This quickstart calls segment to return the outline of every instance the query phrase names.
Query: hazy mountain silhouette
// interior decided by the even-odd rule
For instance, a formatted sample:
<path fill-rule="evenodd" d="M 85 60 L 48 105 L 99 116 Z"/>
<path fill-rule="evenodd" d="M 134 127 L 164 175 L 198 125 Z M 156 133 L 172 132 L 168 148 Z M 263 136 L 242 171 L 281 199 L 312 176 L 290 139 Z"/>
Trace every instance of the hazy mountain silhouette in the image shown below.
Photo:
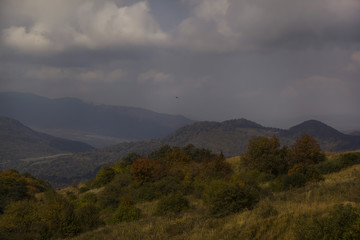
<path fill-rule="evenodd" d="M 14 160 L 29 158 L 40 157 L 63 153 L 75 153 L 89 151 L 93 149 L 93 147 L 87 144 L 81 142 L 73 141 L 55 137 L 42 133 L 37 132 L 25 126 L 18 121 L 5 117 L 0 117 L 0 163 L 8 162 Z"/>
<path fill-rule="evenodd" d="M 163 137 L 182 126 L 194 122 L 184 117 L 158 113 L 139 108 L 117 106 L 97 105 L 87 103 L 75 98 L 69 98 L 51 99 L 27 93 L 2 92 L 0 95 L 0 115 L 16 119 L 31 127 L 53 135 L 84 141 L 99 146 L 107 145 L 113 142 L 124 140 L 143 140 Z M 93 138 L 91 142 L 90 136 Z"/>
<path fill-rule="evenodd" d="M 295 140 L 297 138 L 303 134 L 307 134 L 313 136 L 317 141 L 323 150 L 328 151 L 342 151 L 355 150 L 360 149 L 360 136 L 351 135 L 342 133 L 331 127 L 319 121 L 315 120 L 309 120 L 290 128 L 288 131 L 283 131 L 279 136 L 283 143 L 288 145 L 292 144 Z"/>
<path fill-rule="evenodd" d="M 48 180 L 53 184 L 57 186 L 72 184 L 93 176 L 98 169 L 103 165 L 119 161 L 130 152 L 135 152 L 142 155 L 146 155 L 165 144 L 181 147 L 190 144 L 200 148 L 207 148 L 217 153 L 222 152 L 228 157 L 242 154 L 246 150 L 249 139 L 258 136 L 277 136 L 280 140 L 281 144 L 291 146 L 301 134 L 308 134 L 313 136 L 324 151 L 344 151 L 360 149 L 360 136 L 357 136 L 344 134 L 329 126 L 321 122 L 313 120 L 306 121 L 287 130 L 267 127 L 245 119 L 237 119 L 221 122 L 208 122 L 210 121 L 198 122 L 184 126 L 162 138 L 150 140 L 121 143 L 108 147 L 84 153 L 61 156 L 40 161 L 34 161 L 24 162 L 14 167 L 22 171 L 27 171 L 37 176 L 43 177 Z M 76 100 L 68 99 L 60 101 L 65 101 L 76 102 Z M 80 100 L 79 104 L 84 105 Z"/>

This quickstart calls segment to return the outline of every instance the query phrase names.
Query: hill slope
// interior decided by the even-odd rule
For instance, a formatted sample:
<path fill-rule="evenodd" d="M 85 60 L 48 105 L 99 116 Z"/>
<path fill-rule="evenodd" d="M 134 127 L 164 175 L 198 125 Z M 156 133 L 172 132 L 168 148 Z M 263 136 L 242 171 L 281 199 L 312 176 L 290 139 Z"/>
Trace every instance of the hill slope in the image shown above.
<path fill-rule="evenodd" d="M 65 153 L 75 153 L 89 151 L 93 149 L 93 147 L 87 144 L 80 142 L 63 139 L 37 132 L 25 126 L 18 121 L 5 117 L 0 117 L 0 163 L 4 163 L 6 161 L 17 160 L 27 158 L 42 157 L 44 156 Z"/>
<path fill-rule="evenodd" d="M 293 143 L 295 139 L 303 134 L 307 134 L 313 136 L 317 141 L 323 150 L 328 151 L 344 151 L 355 150 L 360 149 L 360 136 L 357 136 L 344 134 L 329 126 L 319 121 L 313 120 L 309 120 L 290 128 L 288 131 L 283 131 L 279 136 L 283 144 L 289 145 Z"/>
<path fill-rule="evenodd" d="M 288 130 L 264 127 L 258 124 L 245 119 L 239 119 L 222 122 L 199 122 L 189 125 L 183 127 L 163 138 L 151 140 L 134 142 L 127 142 L 85 153 L 71 155 L 61 156 L 49 159 L 43 162 L 32 162 L 18 166 L 19 170 L 28 172 L 46 179 L 56 186 L 62 186 L 72 184 L 93 176 L 102 165 L 109 164 L 119 160 L 131 152 L 135 152 L 141 155 L 146 155 L 163 145 L 167 144 L 180 147 L 188 144 L 192 144 L 200 148 L 207 148 L 216 153 L 223 152 L 226 157 L 240 155 L 246 150 L 249 139 L 255 136 L 278 136 L 282 145 L 292 145 L 300 135 L 306 133 L 314 136 L 324 151 L 346 151 L 360 149 L 360 136 L 352 136 L 343 134 L 332 128 L 318 121 L 308 121 L 293 127 Z"/>
<path fill-rule="evenodd" d="M 115 145 L 104 149 L 104 151 L 115 152 L 126 152 L 129 150 L 144 154 L 148 153 L 155 148 L 165 144 L 169 144 L 175 146 L 184 146 L 191 143 L 197 147 L 207 148 L 218 153 L 222 151 L 226 156 L 236 156 L 241 154 L 246 150 L 249 139 L 258 136 L 266 136 L 270 137 L 275 136 L 279 138 L 282 145 L 292 145 L 299 136 L 306 134 L 313 136 L 319 144 L 322 150 L 327 151 L 347 151 L 360 149 L 360 136 L 346 135 L 323 123 L 315 120 L 306 121 L 287 130 L 265 127 L 251 121 L 244 119 L 238 119 L 221 122 L 199 122 L 189 125 L 183 127 L 163 138 L 144 142 L 140 142 L 121 144 Z"/>
<path fill-rule="evenodd" d="M 32 94 L 20 93 L 8 93 L 2 92 L 0 95 L 0 115 L 16 119 L 31 127 L 56 136 L 87 142 L 99 147 L 114 144 L 126 140 L 142 140 L 163 137 L 182 126 L 194 122 L 182 116 L 162 114 L 139 108 L 117 106 L 97 105 L 87 103 L 75 98 L 50 99 Z"/>

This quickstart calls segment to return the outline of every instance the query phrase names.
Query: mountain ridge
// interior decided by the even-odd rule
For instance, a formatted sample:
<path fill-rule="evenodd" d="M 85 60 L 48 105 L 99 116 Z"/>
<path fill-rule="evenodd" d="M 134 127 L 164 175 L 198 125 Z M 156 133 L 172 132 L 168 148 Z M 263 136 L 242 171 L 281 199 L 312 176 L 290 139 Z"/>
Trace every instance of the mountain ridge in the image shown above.
<path fill-rule="evenodd" d="M 97 141 L 90 142 L 95 146 L 102 147 L 110 143 L 101 141 L 103 137 L 115 138 L 112 144 L 126 140 L 143 140 L 163 137 L 180 127 L 195 122 L 180 115 L 173 115 L 154 112 L 149 110 L 140 108 L 123 106 L 97 105 L 85 102 L 76 98 L 62 98 L 52 99 L 28 93 L 8 92 L 0 92 L 0 115 L 6 116 L 20 121 L 29 127 L 51 134 L 56 134 L 62 131 L 61 137 L 88 142 L 88 134 L 95 137 L 98 136 Z M 73 132 L 78 132 L 78 138 L 74 139 Z"/>
<path fill-rule="evenodd" d="M 52 155 L 64 153 L 73 153 L 89 151 L 94 149 L 93 147 L 85 143 L 59 138 L 35 131 L 16 120 L 4 116 L 0 116 L 0 162 L 12 160 L 18 160 L 24 158 L 42 157 L 48 155 Z"/>

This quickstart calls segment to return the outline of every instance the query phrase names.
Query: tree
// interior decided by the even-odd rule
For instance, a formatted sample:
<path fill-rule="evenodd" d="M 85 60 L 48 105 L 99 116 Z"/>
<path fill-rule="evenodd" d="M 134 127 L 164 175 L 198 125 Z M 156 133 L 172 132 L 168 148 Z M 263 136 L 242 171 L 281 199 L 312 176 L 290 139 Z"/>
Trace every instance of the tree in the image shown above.
<path fill-rule="evenodd" d="M 204 202 L 208 207 L 211 215 L 219 217 L 225 216 L 234 213 L 239 212 L 246 209 L 252 209 L 255 204 L 259 201 L 259 192 L 255 187 L 247 185 L 243 185 L 241 186 L 237 184 L 229 183 L 223 181 L 217 180 L 213 180 L 210 184 L 206 186 L 202 198 Z"/>
<path fill-rule="evenodd" d="M 165 176 L 165 167 L 157 161 L 155 160 L 150 160 L 146 157 L 142 157 L 136 161 L 131 165 L 131 167 L 130 171 L 136 184 L 141 185 L 146 182 L 153 182 L 158 180 Z"/>
<path fill-rule="evenodd" d="M 0 218 L 0 232 L 6 233 L 10 239 L 40 239 L 40 235 L 39 233 L 41 229 L 38 229 L 42 226 L 41 222 L 41 218 L 39 214 L 39 205 L 33 200 L 20 200 L 22 201 L 13 202 L 8 205 L 3 214 Z"/>
<path fill-rule="evenodd" d="M 284 173 L 287 171 L 287 164 L 286 157 L 287 147 L 281 148 L 280 145 L 279 139 L 276 137 L 269 138 L 265 137 L 255 137 L 249 140 L 248 148 L 245 153 L 242 157 L 242 161 L 245 166 L 254 169 L 264 172 L 276 175 Z"/>
<path fill-rule="evenodd" d="M 122 165 L 125 167 L 130 165 L 141 157 L 142 156 L 136 153 L 132 152 L 130 153 L 128 153 L 127 156 L 122 158 L 121 161 Z"/>
<path fill-rule="evenodd" d="M 95 179 L 93 183 L 91 184 L 95 187 L 100 187 L 112 181 L 115 176 L 115 170 L 111 167 L 107 166 L 103 166 L 99 171 L 97 174 Z"/>
<path fill-rule="evenodd" d="M 323 152 L 321 151 L 320 147 L 312 136 L 304 134 L 299 138 L 296 140 L 295 144 L 291 146 L 289 154 L 290 163 L 290 167 L 300 163 L 304 164 L 305 166 L 318 163 L 325 160 L 325 156 Z"/>
<path fill-rule="evenodd" d="M 155 214 L 160 215 L 173 214 L 177 214 L 189 208 L 189 202 L 185 197 L 180 194 L 176 193 L 172 193 L 160 199 L 160 201 L 158 202 Z"/>

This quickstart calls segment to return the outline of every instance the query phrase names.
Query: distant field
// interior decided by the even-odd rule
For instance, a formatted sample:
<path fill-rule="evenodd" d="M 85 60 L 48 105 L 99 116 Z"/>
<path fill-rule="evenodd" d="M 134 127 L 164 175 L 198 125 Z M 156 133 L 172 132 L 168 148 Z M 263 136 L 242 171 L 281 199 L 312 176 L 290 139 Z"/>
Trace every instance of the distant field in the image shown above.
<path fill-rule="evenodd" d="M 95 133 L 91 133 L 71 130 L 67 129 L 45 129 L 33 128 L 40 132 L 41 132 L 58 137 L 72 140 L 84 142 L 91 145 L 92 146 L 98 148 L 100 148 L 117 144 L 134 140 L 135 139 L 125 139 L 107 136 L 100 135 Z"/>

